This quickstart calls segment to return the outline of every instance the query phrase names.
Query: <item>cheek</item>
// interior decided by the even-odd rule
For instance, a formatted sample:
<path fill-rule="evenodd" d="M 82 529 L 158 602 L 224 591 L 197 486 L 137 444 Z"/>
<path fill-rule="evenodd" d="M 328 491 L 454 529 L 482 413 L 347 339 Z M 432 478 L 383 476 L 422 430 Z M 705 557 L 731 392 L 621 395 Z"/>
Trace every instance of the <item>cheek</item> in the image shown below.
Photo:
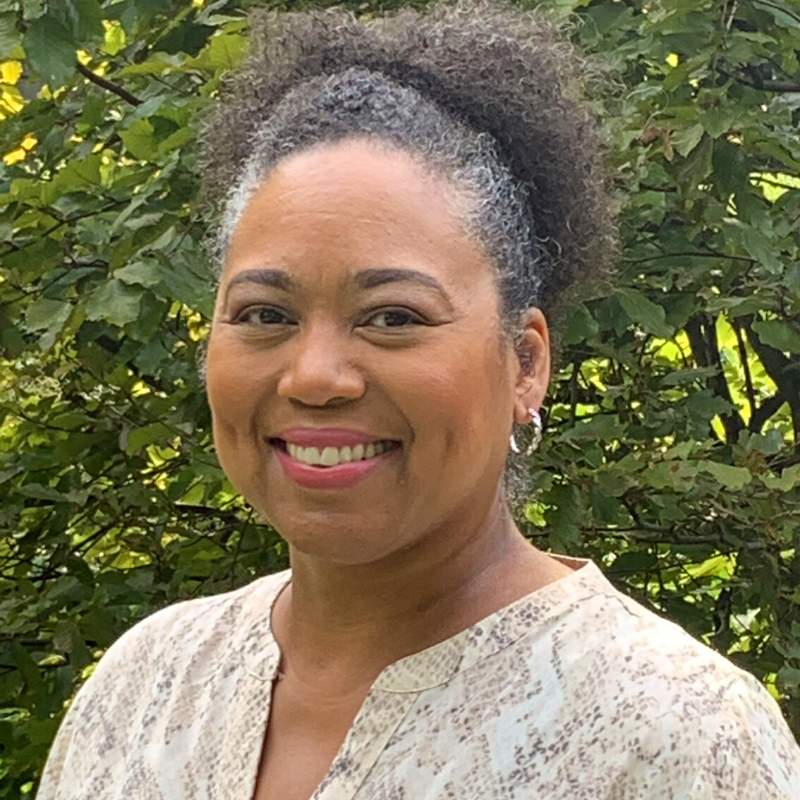
<path fill-rule="evenodd" d="M 223 333 L 212 332 L 209 343 L 206 370 L 206 387 L 212 413 L 217 449 L 221 451 L 225 448 L 239 445 L 244 436 L 252 443 L 255 432 L 253 428 L 256 422 L 255 410 L 264 391 L 263 380 L 259 380 L 251 358 L 241 353 L 233 342 L 228 341 Z"/>
<path fill-rule="evenodd" d="M 446 351 L 417 362 L 412 369 L 396 371 L 393 376 L 387 376 L 396 389 L 399 397 L 404 395 L 407 416 L 420 444 L 428 443 L 436 448 L 442 448 L 444 457 L 458 456 L 468 453 L 478 461 L 484 461 L 489 447 L 496 441 L 504 454 L 513 411 L 513 377 L 509 372 L 509 364 L 497 344 L 484 336 L 480 340 L 472 338 L 458 343 L 449 342 Z"/>

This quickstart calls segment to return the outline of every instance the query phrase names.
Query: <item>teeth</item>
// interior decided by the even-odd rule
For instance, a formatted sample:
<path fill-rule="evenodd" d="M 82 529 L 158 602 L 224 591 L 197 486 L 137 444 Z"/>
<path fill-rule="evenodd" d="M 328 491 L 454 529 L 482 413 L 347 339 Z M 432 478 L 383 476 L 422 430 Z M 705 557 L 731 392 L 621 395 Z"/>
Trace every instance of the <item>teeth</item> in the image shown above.
<path fill-rule="evenodd" d="M 339 463 L 340 459 L 338 449 L 329 445 L 322 451 L 320 463 L 325 466 L 333 466 Z"/>
<path fill-rule="evenodd" d="M 339 448 L 328 446 L 321 449 L 312 446 L 308 447 L 303 447 L 290 442 L 285 443 L 290 457 L 309 465 L 330 467 L 343 463 L 347 463 L 372 458 L 385 452 L 390 449 L 390 442 L 372 442 L 366 445 L 359 444 L 352 447 L 346 446 Z"/>

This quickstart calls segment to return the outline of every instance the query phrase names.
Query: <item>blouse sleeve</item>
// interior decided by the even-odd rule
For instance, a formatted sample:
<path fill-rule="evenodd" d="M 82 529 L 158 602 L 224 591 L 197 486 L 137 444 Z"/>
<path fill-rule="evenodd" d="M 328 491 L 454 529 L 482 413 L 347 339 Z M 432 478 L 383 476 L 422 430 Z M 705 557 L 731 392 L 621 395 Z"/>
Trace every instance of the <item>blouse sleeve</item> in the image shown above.
<path fill-rule="evenodd" d="M 35 800 L 76 800 L 92 796 L 98 787 L 109 785 L 125 750 L 130 731 L 134 730 L 148 698 L 148 690 L 152 682 L 151 660 L 153 623 L 164 617 L 164 612 L 159 612 L 122 635 L 101 659 L 94 672 L 80 689 L 68 710 L 51 747 Z"/>
<path fill-rule="evenodd" d="M 800 800 L 800 749 L 774 701 L 757 681 L 748 675 L 731 691 L 726 708 L 715 718 L 712 738 L 687 800 L 740 800 L 745 797 L 760 800 Z"/>
<path fill-rule="evenodd" d="M 83 689 L 81 690 L 73 701 L 62 722 L 50 750 L 35 800 L 54 800 L 65 796 L 59 792 L 59 787 L 75 783 L 67 777 L 73 766 L 73 762 L 70 755 L 74 745 L 74 735 L 76 724 L 82 714 L 80 709 Z"/>

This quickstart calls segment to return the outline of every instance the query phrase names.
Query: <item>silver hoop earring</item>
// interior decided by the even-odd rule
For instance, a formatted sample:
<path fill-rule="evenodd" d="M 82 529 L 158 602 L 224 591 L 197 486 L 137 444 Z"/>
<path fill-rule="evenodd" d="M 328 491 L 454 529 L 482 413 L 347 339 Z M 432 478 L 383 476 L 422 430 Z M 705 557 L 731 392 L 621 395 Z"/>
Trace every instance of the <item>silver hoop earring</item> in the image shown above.
<path fill-rule="evenodd" d="M 543 426 L 540 414 L 535 409 L 529 408 L 528 412 L 531 418 L 530 423 L 532 427 L 532 432 L 530 441 L 525 450 L 525 455 L 529 456 L 538 448 L 541 443 L 543 434 Z M 513 432 L 510 437 L 510 447 L 513 453 L 518 454 L 522 453 Z"/>
<path fill-rule="evenodd" d="M 528 409 L 528 411 L 531 416 L 532 434 L 531 439 L 526 450 L 526 455 L 530 456 L 539 446 L 541 443 L 543 435 L 543 425 L 541 416 L 537 410 L 533 409 Z"/>

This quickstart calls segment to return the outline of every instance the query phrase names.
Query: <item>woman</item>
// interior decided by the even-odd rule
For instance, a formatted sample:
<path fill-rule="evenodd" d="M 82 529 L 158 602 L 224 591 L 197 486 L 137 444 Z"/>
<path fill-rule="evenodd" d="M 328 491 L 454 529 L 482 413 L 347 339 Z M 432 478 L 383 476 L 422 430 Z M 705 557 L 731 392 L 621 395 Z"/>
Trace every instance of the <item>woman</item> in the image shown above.
<path fill-rule="evenodd" d="M 221 596 L 183 603 L 156 614 L 120 638 L 76 697 L 53 748 L 38 796 L 50 798 L 242 798 L 296 800 L 479 798 L 617 799 L 798 798 L 800 754 L 772 699 L 750 676 L 614 590 L 593 564 L 544 555 L 520 536 L 504 500 L 503 476 L 513 424 L 536 427 L 551 368 L 547 316 L 557 317 L 571 286 L 603 272 L 614 244 L 592 128 L 584 111 L 563 96 L 575 66 L 552 28 L 534 16 L 483 4 L 446 7 L 365 24 L 339 13 L 255 17 L 252 53 L 206 132 L 206 181 L 222 212 L 217 241 L 221 277 L 207 360 L 207 384 L 219 457 L 232 482 L 289 543 L 292 569 Z"/>

